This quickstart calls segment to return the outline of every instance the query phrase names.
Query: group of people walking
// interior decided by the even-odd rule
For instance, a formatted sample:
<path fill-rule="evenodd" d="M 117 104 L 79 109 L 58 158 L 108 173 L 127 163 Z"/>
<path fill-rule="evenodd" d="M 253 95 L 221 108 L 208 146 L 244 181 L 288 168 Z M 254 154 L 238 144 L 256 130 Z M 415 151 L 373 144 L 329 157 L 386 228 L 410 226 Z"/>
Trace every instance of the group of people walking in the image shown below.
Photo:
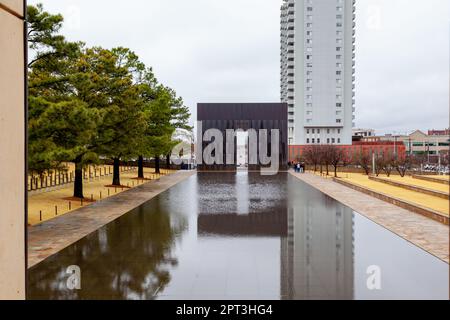
<path fill-rule="evenodd" d="M 298 173 L 304 173 L 305 171 L 305 165 L 304 163 L 296 162 L 292 162 L 291 165 L 294 169 L 295 172 Z"/>

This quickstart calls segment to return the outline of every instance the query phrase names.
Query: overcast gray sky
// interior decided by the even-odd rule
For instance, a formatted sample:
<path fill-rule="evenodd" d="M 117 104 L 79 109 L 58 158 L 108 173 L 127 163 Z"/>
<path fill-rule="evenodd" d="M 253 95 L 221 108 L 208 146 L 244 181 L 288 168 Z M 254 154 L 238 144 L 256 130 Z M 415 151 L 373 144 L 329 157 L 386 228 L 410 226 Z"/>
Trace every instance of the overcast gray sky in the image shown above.
<path fill-rule="evenodd" d="M 175 89 L 192 111 L 195 120 L 196 102 L 279 102 L 279 10 L 282 0 L 114 0 L 30 0 L 30 4 L 43 3 L 46 10 L 55 13 L 62 13 L 66 19 L 63 34 L 71 40 L 82 40 L 89 46 L 99 45 L 108 48 L 119 46 L 129 47 L 138 54 L 146 64 L 153 67 L 159 81 Z M 357 0 L 356 105 L 356 126 L 376 129 L 378 133 L 393 132 L 402 133 L 416 129 L 444 128 L 449 126 L 449 38 L 450 0 Z"/>

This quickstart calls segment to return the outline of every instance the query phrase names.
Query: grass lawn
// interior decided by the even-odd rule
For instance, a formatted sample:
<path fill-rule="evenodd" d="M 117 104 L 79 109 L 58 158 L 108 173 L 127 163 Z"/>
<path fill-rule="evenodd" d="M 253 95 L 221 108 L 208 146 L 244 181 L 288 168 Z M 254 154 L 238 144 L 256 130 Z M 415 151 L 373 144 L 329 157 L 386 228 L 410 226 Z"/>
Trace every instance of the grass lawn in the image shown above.
<path fill-rule="evenodd" d="M 433 190 L 438 191 L 449 193 L 449 186 L 443 185 L 445 184 L 435 182 L 431 182 L 423 180 L 416 179 L 409 176 L 402 177 L 398 175 L 392 175 L 388 178 L 384 175 L 380 175 L 380 178 L 388 179 L 393 181 L 415 186 L 421 187 Z"/>
<path fill-rule="evenodd" d="M 81 207 L 81 201 L 77 200 L 66 200 L 73 196 L 73 184 L 66 184 L 55 190 L 39 193 L 30 193 L 28 199 L 28 223 L 32 225 L 40 223 L 40 210 L 42 213 L 42 221 L 48 220 L 55 217 L 56 210 L 55 206 L 57 206 L 57 214 L 61 215 Z M 84 180 L 83 188 L 85 199 L 83 202 L 83 206 L 90 204 L 91 195 L 94 201 L 100 200 L 100 195 L 102 199 L 108 198 L 108 188 L 109 190 L 109 197 L 128 189 L 126 188 L 105 187 L 112 183 L 112 175 L 111 175 L 89 180 Z M 121 184 L 125 186 L 135 187 L 149 181 L 132 179 L 137 177 L 137 169 L 131 171 L 121 172 Z M 150 168 L 144 168 L 144 174 L 145 178 L 152 179 L 158 178 L 158 175 L 154 174 L 154 169 Z M 161 173 L 172 172 L 176 172 L 162 169 Z M 70 210 L 69 208 L 70 201 Z"/>
<path fill-rule="evenodd" d="M 410 202 L 425 207 L 429 208 L 449 216 L 449 201 L 441 198 L 414 191 L 412 191 L 399 187 L 393 186 L 380 182 L 372 181 L 365 175 L 357 173 L 341 173 L 337 176 L 344 181 L 357 185 L 374 190 L 374 191 L 386 194 L 396 198 Z M 411 180 L 400 180 L 404 183 Z M 419 181 L 419 185 L 426 187 L 424 183 L 423 186 Z M 386 178 L 386 176 L 379 176 L 381 177 Z M 415 182 L 417 186 L 417 179 Z M 392 179 L 398 179 L 396 177 Z"/>

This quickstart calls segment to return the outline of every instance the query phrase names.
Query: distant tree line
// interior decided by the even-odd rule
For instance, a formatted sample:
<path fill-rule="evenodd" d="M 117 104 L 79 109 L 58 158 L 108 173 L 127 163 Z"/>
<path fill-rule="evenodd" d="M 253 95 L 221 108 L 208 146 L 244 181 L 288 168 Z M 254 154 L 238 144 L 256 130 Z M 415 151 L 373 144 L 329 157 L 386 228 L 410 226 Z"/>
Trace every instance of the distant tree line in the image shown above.
<path fill-rule="evenodd" d="M 396 154 L 391 150 L 387 149 L 382 151 L 380 150 L 374 150 L 371 152 L 362 149 L 355 150 L 351 153 L 340 147 L 335 145 L 316 145 L 306 147 L 302 155 L 297 161 L 303 161 L 310 166 L 316 172 L 324 173 L 329 176 L 329 169 L 333 167 L 334 175 L 337 178 L 337 172 L 339 167 L 344 168 L 350 166 L 355 166 L 361 168 L 367 176 L 374 170 L 376 177 L 383 173 L 390 176 L 394 170 L 401 176 L 405 176 L 407 171 L 424 163 L 425 159 L 421 155 L 400 154 Z"/>
<path fill-rule="evenodd" d="M 112 185 L 120 185 L 120 161 L 138 159 L 138 177 L 144 178 L 143 164 L 144 158 L 155 158 L 155 172 L 159 172 L 160 158 L 170 155 L 172 149 L 179 142 L 171 138 L 176 129 L 192 130 L 188 123 L 190 115 L 189 110 L 175 91 L 158 82 L 151 68 L 146 66 L 131 49 L 120 47 L 109 49 L 98 47 L 87 47 L 83 42 L 69 42 L 60 32 L 63 22 L 63 17 L 45 12 L 42 5 L 33 6 L 28 6 L 27 20 L 30 57 L 28 64 L 29 104 L 28 126 L 29 130 L 29 147 L 28 164 L 30 173 L 36 175 L 62 168 L 64 163 L 73 163 L 75 167 L 74 197 L 83 198 L 83 167 L 91 163 L 97 163 L 102 159 L 108 159 L 114 162 Z"/>

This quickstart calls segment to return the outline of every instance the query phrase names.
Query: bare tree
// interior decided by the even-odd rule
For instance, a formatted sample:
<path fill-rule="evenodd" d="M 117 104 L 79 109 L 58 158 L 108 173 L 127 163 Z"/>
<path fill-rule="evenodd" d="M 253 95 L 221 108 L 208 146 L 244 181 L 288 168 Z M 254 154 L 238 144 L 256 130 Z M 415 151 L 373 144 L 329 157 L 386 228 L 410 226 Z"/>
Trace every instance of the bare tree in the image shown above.
<path fill-rule="evenodd" d="M 362 167 L 365 172 L 366 176 L 370 174 L 370 167 L 371 159 L 370 154 L 361 150 L 356 159 L 357 159 L 357 164 Z"/>
<path fill-rule="evenodd" d="M 322 163 L 325 167 L 327 177 L 329 174 L 329 167 L 331 164 L 331 156 L 335 147 L 336 146 L 328 145 L 321 145 L 320 147 L 319 145 Z"/>
<path fill-rule="evenodd" d="M 350 156 L 347 151 L 347 154 L 343 149 L 342 151 L 342 166 L 345 168 L 352 163 L 353 159 L 351 155 Z"/>
<path fill-rule="evenodd" d="M 380 175 L 383 170 L 384 165 L 385 161 L 384 157 L 382 153 L 377 153 L 375 157 L 375 173 L 377 177 Z"/>
<path fill-rule="evenodd" d="M 395 168 L 401 177 L 403 177 L 405 176 L 408 169 L 410 169 L 411 165 L 412 158 L 411 155 L 403 155 L 405 156 L 398 157 L 395 162 Z"/>
<path fill-rule="evenodd" d="M 309 146 L 305 149 L 304 156 L 304 157 L 307 163 L 314 166 L 314 172 L 318 171 L 317 170 L 317 167 L 320 161 L 320 154 L 318 149 L 317 146 Z"/>
<path fill-rule="evenodd" d="M 394 155 L 390 152 L 386 152 L 382 154 L 382 160 L 383 158 L 382 165 L 382 169 L 386 174 L 389 178 L 396 165 L 396 159 Z"/>
<path fill-rule="evenodd" d="M 337 169 L 339 165 L 342 161 L 344 157 L 343 150 L 338 147 L 333 145 L 329 145 L 324 147 L 324 150 L 327 155 L 326 159 L 328 159 L 330 164 L 334 167 L 334 177 L 337 177 Z M 327 174 L 328 176 L 328 171 Z"/>
<path fill-rule="evenodd" d="M 411 156 L 411 160 L 412 166 L 416 167 L 417 168 L 422 168 L 424 164 L 425 165 L 427 161 L 427 157 L 426 154 L 422 153 L 423 154 L 415 154 Z"/>

